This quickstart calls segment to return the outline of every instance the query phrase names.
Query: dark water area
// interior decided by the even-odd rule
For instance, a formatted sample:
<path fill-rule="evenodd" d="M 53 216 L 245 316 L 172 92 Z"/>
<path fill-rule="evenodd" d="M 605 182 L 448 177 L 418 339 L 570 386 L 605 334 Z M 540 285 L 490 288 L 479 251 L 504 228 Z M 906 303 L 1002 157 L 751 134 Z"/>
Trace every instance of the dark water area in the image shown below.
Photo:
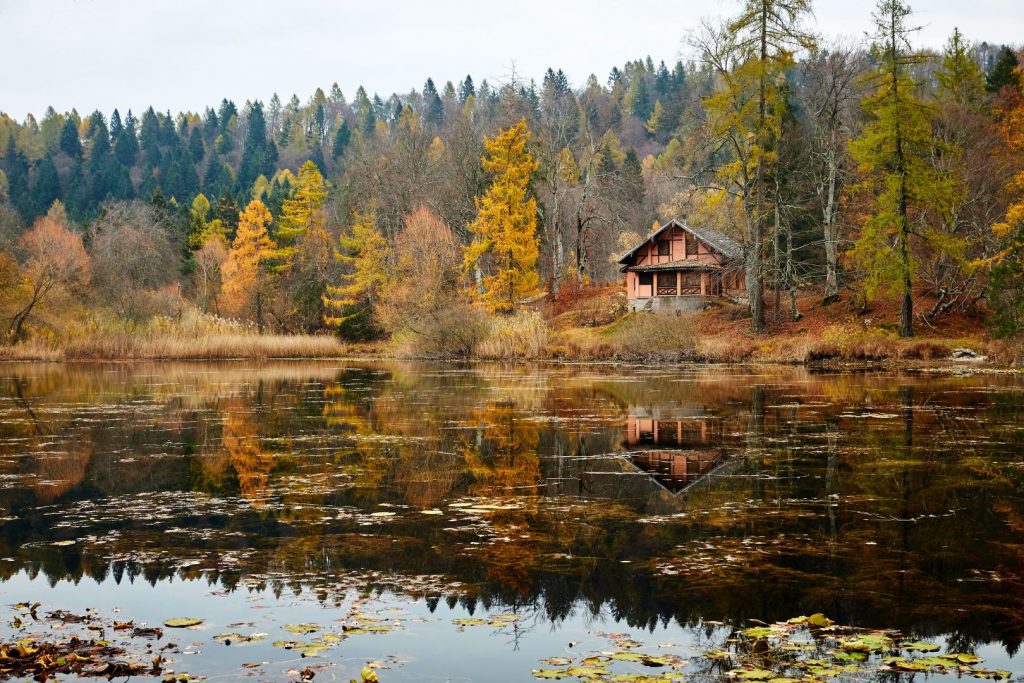
<path fill-rule="evenodd" d="M 213 679 L 298 680 L 300 670 L 312 665 L 318 680 L 356 678 L 366 662 L 375 662 L 381 680 L 530 680 L 545 658 L 581 659 L 583 651 L 611 653 L 628 637 L 641 649 L 672 658 L 671 667 L 623 659 L 612 672 L 580 678 L 638 681 L 673 668 L 688 678 L 719 679 L 729 667 L 707 666 L 700 654 L 737 636 L 735 630 L 819 612 L 852 628 L 893 629 L 1020 675 L 1024 612 L 1024 378 L 1012 375 L 944 375 L 811 372 L 805 369 L 649 368 L 296 362 L 263 364 L 0 365 L 0 609 L 16 617 L 21 602 L 40 602 L 37 621 L 0 627 L 3 640 L 75 627 L 42 618 L 56 610 L 157 626 L 174 616 L 203 619 L 195 629 L 169 629 L 149 650 L 173 638 L 172 668 Z M 884 669 L 832 677 L 891 679 L 904 675 Z"/>

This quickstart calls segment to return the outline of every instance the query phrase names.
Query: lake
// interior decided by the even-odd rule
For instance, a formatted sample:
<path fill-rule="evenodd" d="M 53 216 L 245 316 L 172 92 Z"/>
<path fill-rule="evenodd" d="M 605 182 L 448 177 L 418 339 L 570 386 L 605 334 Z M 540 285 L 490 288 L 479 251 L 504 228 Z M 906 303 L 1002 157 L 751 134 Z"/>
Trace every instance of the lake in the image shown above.
<path fill-rule="evenodd" d="M 793 680 L 997 677 L 1024 673 L 1019 649 L 1024 627 L 1024 379 L 1017 375 L 829 373 L 796 368 L 555 366 L 368 362 L 192 364 L 0 365 L 0 582 L 3 642 L 95 641 L 126 662 L 156 663 L 160 676 L 240 680 L 358 680 L 367 664 L 381 681 L 678 680 Z M 164 622 L 180 617 L 198 622 L 184 629 Z"/>

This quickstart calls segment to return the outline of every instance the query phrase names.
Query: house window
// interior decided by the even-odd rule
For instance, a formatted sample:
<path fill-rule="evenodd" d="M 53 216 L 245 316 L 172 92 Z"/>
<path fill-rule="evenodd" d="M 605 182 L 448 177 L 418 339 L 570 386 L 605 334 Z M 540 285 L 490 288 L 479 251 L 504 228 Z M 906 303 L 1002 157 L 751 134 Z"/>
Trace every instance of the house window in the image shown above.
<path fill-rule="evenodd" d="M 651 286 L 653 283 L 653 274 L 649 272 L 640 272 L 639 275 L 639 286 Z"/>
<path fill-rule="evenodd" d="M 658 256 L 671 256 L 671 242 L 667 240 L 660 240 L 657 242 L 658 252 Z"/>
<path fill-rule="evenodd" d="M 699 294 L 701 287 L 701 273 L 687 272 L 682 274 L 682 287 L 683 293 L 690 294 Z"/>
<path fill-rule="evenodd" d="M 687 258 L 690 258 L 696 256 L 698 252 L 698 243 L 696 237 L 690 233 L 686 233 L 685 236 L 686 246 L 685 246 Z"/>
<path fill-rule="evenodd" d="M 677 294 L 677 272 L 659 272 L 658 277 L 657 296 L 673 296 Z"/>

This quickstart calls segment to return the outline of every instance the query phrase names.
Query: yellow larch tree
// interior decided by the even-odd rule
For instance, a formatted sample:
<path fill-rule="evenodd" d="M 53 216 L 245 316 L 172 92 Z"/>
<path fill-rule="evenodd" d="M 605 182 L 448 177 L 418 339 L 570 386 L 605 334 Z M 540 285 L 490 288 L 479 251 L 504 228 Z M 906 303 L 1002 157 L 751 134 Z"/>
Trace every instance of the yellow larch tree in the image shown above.
<path fill-rule="evenodd" d="M 339 286 L 329 286 L 323 301 L 330 314 L 325 314 L 325 323 L 336 328 L 354 315 L 372 306 L 379 294 L 392 279 L 392 251 L 386 239 L 376 227 L 374 214 L 357 212 L 353 216 L 353 222 L 348 231 L 339 238 L 340 250 L 335 252 L 335 258 L 347 268 Z"/>
<path fill-rule="evenodd" d="M 269 278 L 265 264 L 275 253 L 275 246 L 268 234 L 267 227 L 273 218 L 263 202 L 252 200 L 240 215 L 236 236 L 222 268 L 222 306 L 227 313 L 256 323 L 260 333 L 264 327 L 264 307 L 268 296 Z"/>
<path fill-rule="evenodd" d="M 495 178 L 482 197 L 476 199 L 477 219 L 468 226 L 474 240 L 464 250 L 464 267 L 467 271 L 479 273 L 478 297 L 490 312 L 511 314 L 517 302 L 536 293 L 540 284 L 536 265 L 539 255 L 539 243 L 536 233 L 537 211 L 536 198 L 529 196 L 530 177 L 539 167 L 526 148 L 530 135 L 524 119 L 492 138 L 485 138 L 485 155 L 482 160 L 483 168 Z"/>
<path fill-rule="evenodd" d="M 328 193 L 326 183 L 315 163 L 307 160 L 300 169 L 292 195 L 283 202 L 276 237 L 279 244 L 286 249 L 292 247 L 299 238 L 311 228 L 323 225 L 322 209 Z"/>

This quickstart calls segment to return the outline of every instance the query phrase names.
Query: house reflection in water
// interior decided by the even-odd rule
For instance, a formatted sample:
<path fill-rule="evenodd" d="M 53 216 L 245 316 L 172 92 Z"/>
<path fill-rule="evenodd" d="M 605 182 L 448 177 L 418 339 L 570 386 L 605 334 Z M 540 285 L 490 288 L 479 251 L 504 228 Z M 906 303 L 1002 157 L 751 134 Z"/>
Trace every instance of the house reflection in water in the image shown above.
<path fill-rule="evenodd" d="M 721 420 L 711 416 L 702 415 L 666 418 L 656 416 L 650 412 L 636 410 L 628 417 L 626 428 L 626 444 L 629 450 L 629 458 L 636 467 L 651 474 L 657 482 L 674 493 L 683 491 L 724 462 L 723 429 Z"/>

